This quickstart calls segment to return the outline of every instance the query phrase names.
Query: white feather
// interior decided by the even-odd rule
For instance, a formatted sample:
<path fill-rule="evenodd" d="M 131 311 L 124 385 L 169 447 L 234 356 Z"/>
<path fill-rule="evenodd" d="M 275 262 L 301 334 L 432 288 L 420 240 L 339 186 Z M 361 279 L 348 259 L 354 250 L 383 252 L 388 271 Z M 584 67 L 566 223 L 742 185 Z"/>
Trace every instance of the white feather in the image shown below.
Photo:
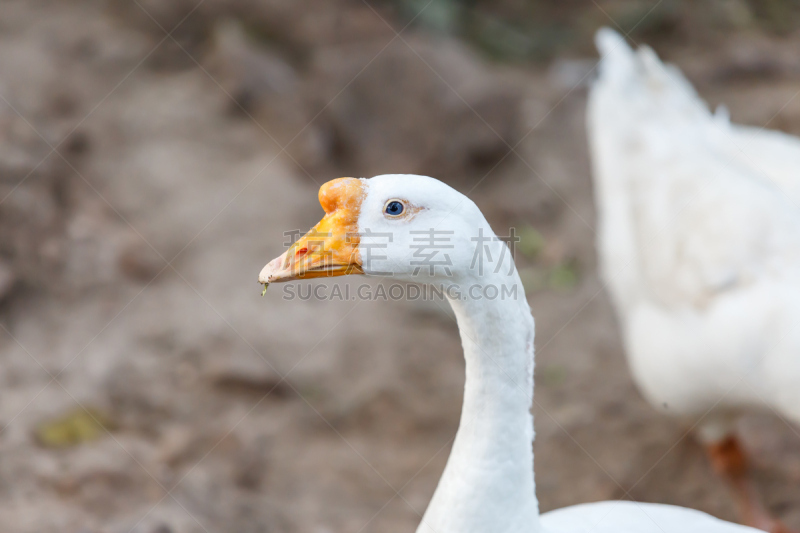
<path fill-rule="evenodd" d="M 618 34 L 602 29 L 596 37 L 601 56 L 600 77 L 591 89 L 588 112 L 588 128 L 599 220 L 598 247 L 602 272 L 622 324 L 627 352 L 636 382 L 655 407 L 684 417 L 704 418 L 704 425 L 717 437 L 725 433 L 741 409 L 769 406 L 800 422 L 800 262 L 800 140 L 784 134 L 730 124 L 725 109 L 713 115 L 678 69 L 662 64 L 649 47 L 633 52 Z"/>
<path fill-rule="evenodd" d="M 755 529 L 722 521 L 698 511 L 674 506 L 622 501 L 612 501 L 578 505 L 546 513 L 540 519 L 547 533 L 757 533 Z"/>
<path fill-rule="evenodd" d="M 460 424 L 442 477 L 417 531 L 424 533 L 756 533 L 754 529 L 723 522 L 702 513 L 677 507 L 629 502 L 610 502 L 573 506 L 539 516 L 533 472 L 533 419 L 530 412 L 532 403 L 534 322 L 510 253 L 502 255 L 503 242 L 492 240 L 493 255 L 503 268 L 475 269 L 473 259 L 480 243 L 474 239 L 478 231 L 490 238 L 495 236 L 479 209 L 469 199 L 439 181 L 423 176 L 386 175 L 364 180 L 365 191 L 358 222 L 360 235 L 392 235 L 378 255 L 367 253 L 372 242 L 362 239 L 360 249 L 365 273 L 388 275 L 400 280 L 414 282 L 423 281 L 456 289 L 447 293 L 458 322 L 466 364 L 465 392 Z M 449 232 L 450 273 L 418 274 L 409 251 L 418 236 L 433 229 Z M 401 199 L 417 213 L 404 218 L 384 217 L 384 207 L 390 199 Z M 514 297 L 494 298 L 471 297 L 470 287 L 493 285 Z"/>

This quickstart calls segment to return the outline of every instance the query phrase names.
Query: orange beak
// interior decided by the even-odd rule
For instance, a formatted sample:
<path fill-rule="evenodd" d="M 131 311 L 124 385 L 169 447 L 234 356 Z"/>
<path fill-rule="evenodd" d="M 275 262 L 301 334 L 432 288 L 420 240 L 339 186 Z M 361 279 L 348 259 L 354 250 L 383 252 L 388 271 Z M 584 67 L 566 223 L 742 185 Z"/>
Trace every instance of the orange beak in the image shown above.
<path fill-rule="evenodd" d="M 352 178 L 340 178 L 325 183 L 319 190 L 319 200 L 326 214 L 319 223 L 291 246 L 285 253 L 269 262 L 259 274 L 259 283 L 265 284 L 312 278 L 338 276 L 350 274 L 363 274 L 358 246 L 360 240 L 358 232 L 358 219 L 362 201 L 366 193 L 366 187 L 361 180 Z"/>

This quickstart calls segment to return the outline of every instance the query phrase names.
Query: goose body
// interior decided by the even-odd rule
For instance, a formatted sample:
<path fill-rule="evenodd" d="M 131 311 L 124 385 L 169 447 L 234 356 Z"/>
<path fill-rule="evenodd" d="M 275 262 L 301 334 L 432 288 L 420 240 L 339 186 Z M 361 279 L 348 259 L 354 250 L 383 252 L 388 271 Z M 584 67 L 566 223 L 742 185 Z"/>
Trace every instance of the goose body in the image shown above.
<path fill-rule="evenodd" d="M 617 312 L 632 374 L 642 393 L 656 409 L 685 420 L 714 454 L 733 452 L 736 457 L 716 457 L 717 470 L 730 478 L 732 462 L 743 454 L 734 437 L 737 418 L 749 409 L 771 410 L 800 423 L 800 274 L 800 140 L 781 133 L 733 125 L 724 112 L 712 114 L 677 68 L 663 65 L 649 47 L 633 52 L 619 35 L 609 30 L 601 30 L 596 40 L 601 53 L 600 74 L 589 95 L 588 128 L 598 213 L 598 249 L 603 277 Z M 761 508 L 738 488 L 749 521 L 765 521 Z"/>
<path fill-rule="evenodd" d="M 540 515 L 533 476 L 533 419 L 530 410 L 532 404 L 534 355 L 534 321 L 507 245 L 498 239 L 473 201 L 433 178 L 409 175 L 386 175 L 368 179 L 340 178 L 322 186 L 319 197 L 326 214 L 309 233 L 264 267 L 259 277 L 261 284 L 344 274 L 391 275 L 395 280 L 435 284 L 443 289 L 456 314 L 466 362 L 465 392 L 460 423 L 445 470 L 418 528 L 418 533 L 677 533 L 749 533 L 757 530 L 720 521 L 697 511 L 668 506 L 627 502 L 605 502 L 571 507 Z M 432 231 L 447 238 L 434 257 L 441 269 L 420 264 L 415 246 Z M 475 258 L 494 258 L 479 266 Z"/>
<path fill-rule="evenodd" d="M 722 521 L 702 512 L 675 506 L 658 504 L 623 501 L 606 501 L 572 506 L 544 513 L 541 518 L 544 533 L 757 533 L 759 530 Z"/>

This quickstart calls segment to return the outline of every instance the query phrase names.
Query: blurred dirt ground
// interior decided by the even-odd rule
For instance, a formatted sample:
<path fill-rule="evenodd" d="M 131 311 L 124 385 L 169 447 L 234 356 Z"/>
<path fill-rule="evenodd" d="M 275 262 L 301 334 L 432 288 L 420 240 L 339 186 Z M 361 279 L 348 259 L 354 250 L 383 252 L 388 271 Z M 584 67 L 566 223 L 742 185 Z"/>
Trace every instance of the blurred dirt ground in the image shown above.
<path fill-rule="evenodd" d="M 536 423 L 536 481 L 542 511 L 592 500 L 627 498 L 695 507 L 726 519 L 735 519 L 728 496 L 683 425 L 656 415 L 641 399 L 628 376 L 611 307 L 595 273 L 593 204 L 583 122 L 586 94 L 595 60 L 590 44 L 594 29 L 614 20 L 683 68 L 710 104 L 726 103 L 734 120 L 800 133 L 800 35 L 791 31 L 796 9 L 791 2 L 698 2 L 687 12 L 687 2 L 420 2 L 190 0 L 172 2 L 5 0 L 0 6 L 0 429 L 0 530 L 18 532 L 107 533 L 414 531 L 443 468 L 458 421 L 464 368 L 456 325 L 442 302 L 286 301 L 279 286 L 260 299 L 256 276 L 263 264 L 282 250 L 285 230 L 305 230 L 320 217 L 315 190 L 329 178 L 412 171 L 441 177 L 476 201 L 500 234 L 513 225 L 524 237 L 517 255 L 537 322 Z M 800 529 L 800 432 L 778 419 L 755 415 L 742 425 L 769 508 Z M 355 279 L 352 285 L 389 281 Z"/>

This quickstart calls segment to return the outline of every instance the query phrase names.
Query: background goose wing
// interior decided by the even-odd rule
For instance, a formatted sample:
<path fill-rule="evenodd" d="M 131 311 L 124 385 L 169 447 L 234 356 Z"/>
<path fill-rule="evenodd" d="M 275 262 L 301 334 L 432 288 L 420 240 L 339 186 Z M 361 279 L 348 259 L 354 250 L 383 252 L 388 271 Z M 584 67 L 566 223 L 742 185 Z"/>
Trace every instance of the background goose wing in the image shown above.
<path fill-rule="evenodd" d="M 603 273 L 618 298 L 626 298 L 626 291 L 646 294 L 665 305 L 692 303 L 702 306 L 717 294 L 768 276 L 789 275 L 800 258 L 800 182 L 789 169 L 800 160 L 800 142 L 787 136 L 731 126 L 725 116 L 713 116 L 678 69 L 663 64 L 646 46 L 634 53 L 618 34 L 604 29 L 597 38 L 601 53 L 600 76 L 591 90 L 588 113 L 588 127 L 600 213 L 600 246 L 604 253 Z"/>

